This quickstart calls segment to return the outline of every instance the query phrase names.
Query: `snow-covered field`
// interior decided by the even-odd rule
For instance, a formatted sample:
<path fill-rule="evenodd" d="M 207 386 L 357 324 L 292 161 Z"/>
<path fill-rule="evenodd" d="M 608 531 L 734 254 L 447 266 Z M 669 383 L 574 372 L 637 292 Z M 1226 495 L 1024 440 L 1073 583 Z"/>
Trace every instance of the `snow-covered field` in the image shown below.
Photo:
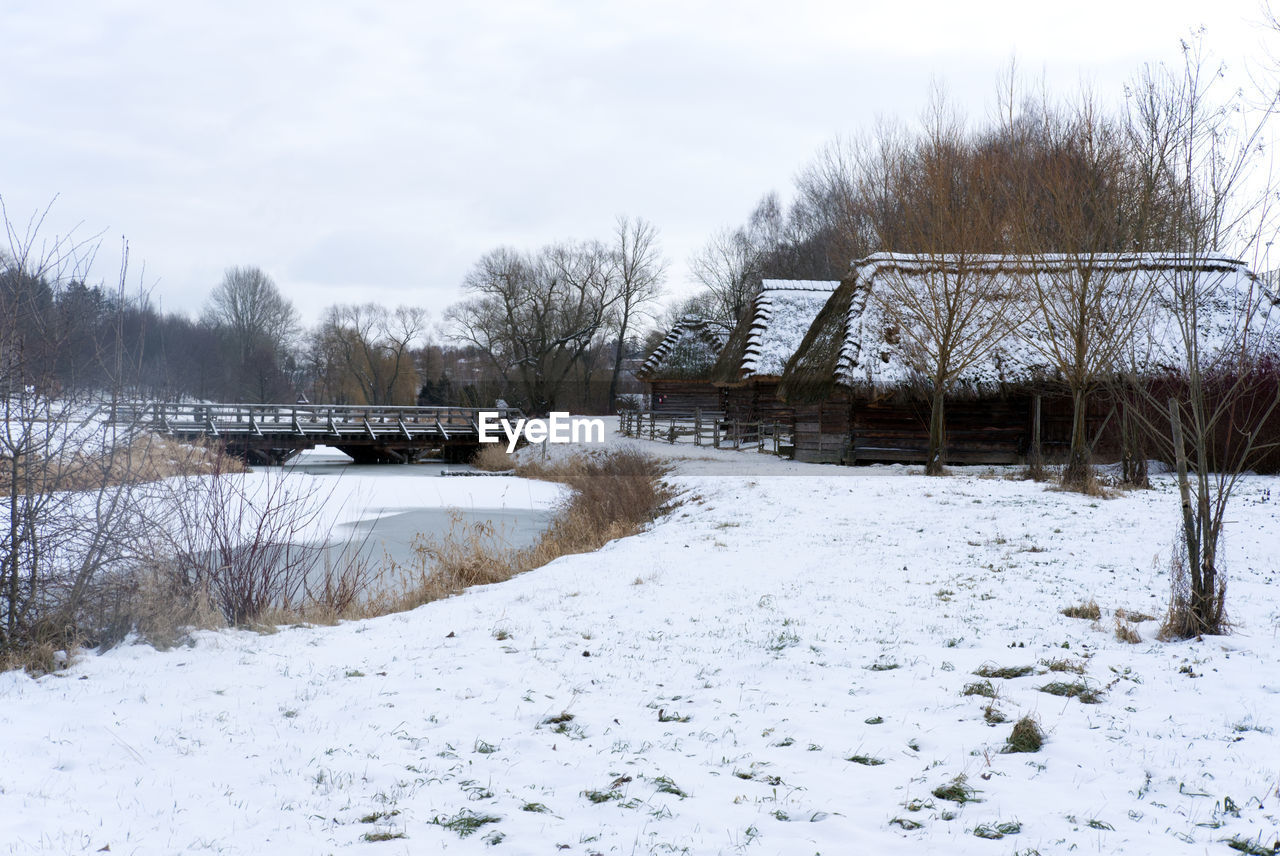
<path fill-rule="evenodd" d="M 1141 622 L 1138 645 L 1116 640 L 1110 615 L 1117 608 L 1158 615 L 1164 607 L 1176 504 L 1170 484 L 1104 501 L 975 473 L 929 480 L 904 468 L 805 467 L 747 453 L 705 451 L 676 462 L 683 505 L 647 533 L 411 613 L 329 628 L 203 633 L 191 648 L 162 653 L 136 645 L 81 659 L 68 671 L 34 680 L 16 672 L 0 676 L 0 852 L 223 853 L 946 853 L 1229 853 L 1228 838 L 1274 840 L 1280 825 L 1280 479 L 1250 478 L 1239 491 L 1229 529 L 1230 609 L 1239 630 L 1229 637 L 1179 643 L 1153 642 L 1157 621 Z M 1072 673 L 1043 673 L 1048 660 L 1077 662 L 1103 699 L 1093 706 L 1038 691 Z M 1035 667 L 1031 676 L 990 680 L 1007 723 L 987 725 L 984 696 L 961 694 L 983 667 Z M 1038 754 L 1002 754 L 1013 719 L 1037 716 L 1049 737 Z M 1104 610 L 1101 624 L 1062 616 L 1058 609 L 1093 597 Z M 960 805 L 931 794 L 963 774 L 976 799 Z M 673 454 L 668 445 L 637 443 L 659 454 Z"/>

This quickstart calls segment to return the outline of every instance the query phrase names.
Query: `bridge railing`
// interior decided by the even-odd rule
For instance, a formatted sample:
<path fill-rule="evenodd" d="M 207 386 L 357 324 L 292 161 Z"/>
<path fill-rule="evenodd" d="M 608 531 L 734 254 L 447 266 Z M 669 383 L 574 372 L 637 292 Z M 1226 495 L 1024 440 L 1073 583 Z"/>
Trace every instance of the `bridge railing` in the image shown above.
<path fill-rule="evenodd" d="M 500 419 L 513 420 L 524 417 L 521 410 L 509 407 L 473 408 L 442 406 L 427 407 L 293 404 L 203 404 L 148 402 L 124 402 L 106 406 L 108 422 L 148 425 L 153 429 L 168 433 L 303 433 L 326 434 L 353 432 L 391 433 L 417 431 L 476 434 L 480 413 L 496 413 Z"/>

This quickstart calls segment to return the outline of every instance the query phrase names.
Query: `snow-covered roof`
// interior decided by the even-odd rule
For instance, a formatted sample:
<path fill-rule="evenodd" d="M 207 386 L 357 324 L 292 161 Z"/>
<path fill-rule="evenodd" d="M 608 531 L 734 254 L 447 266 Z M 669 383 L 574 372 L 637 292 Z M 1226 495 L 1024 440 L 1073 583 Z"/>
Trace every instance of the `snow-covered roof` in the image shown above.
<path fill-rule="evenodd" d="M 648 357 L 637 372 L 637 376 L 643 379 L 665 378 L 670 379 L 699 379 L 707 376 L 728 339 L 729 332 L 718 322 L 687 314 L 679 320 Z"/>
<path fill-rule="evenodd" d="M 788 361 L 800 345 L 815 319 L 839 285 L 840 281 L 798 280 L 764 280 L 749 316 L 736 327 L 716 367 L 717 380 L 733 382 L 758 377 L 776 377 L 781 375 Z"/>
<path fill-rule="evenodd" d="M 903 350 L 921 338 L 899 328 L 903 316 L 887 305 L 896 291 L 918 287 L 925 294 L 929 278 L 956 273 L 962 264 L 967 273 L 988 278 L 984 291 L 1023 304 L 1014 310 L 1026 318 L 957 378 L 957 388 L 977 392 L 1054 378 L 1052 346 L 1032 307 L 1036 279 L 1046 289 L 1069 287 L 1067 278 L 1080 276 L 1083 271 L 1111 278 L 1106 287 L 1120 292 L 1150 294 L 1141 320 L 1133 325 L 1129 353 L 1141 372 L 1153 374 L 1175 371 L 1184 363 L 1184 346 L 1172 307 L 1177 296 L 1193 293 L 1199 298 L 1197 334 L 1203 360 L 1237 349 L 1242 331 L 1249 330 L 1254 348 L 1280 354 L 1280 308 L 1274 295 L 1240 261 L 1223 257 L 1140 254 L 1006 256 L 920 256 L 885 253 L 855 262 L 848 276 L 815 321 L 785 372 L 782 395 L 798 401 L 825 397 L 833 385 L 875 390 L 901 388 L 919 380 L 916 368 Z M 885 286 L 887 277 L 895 277 L 891 288 Z"/>

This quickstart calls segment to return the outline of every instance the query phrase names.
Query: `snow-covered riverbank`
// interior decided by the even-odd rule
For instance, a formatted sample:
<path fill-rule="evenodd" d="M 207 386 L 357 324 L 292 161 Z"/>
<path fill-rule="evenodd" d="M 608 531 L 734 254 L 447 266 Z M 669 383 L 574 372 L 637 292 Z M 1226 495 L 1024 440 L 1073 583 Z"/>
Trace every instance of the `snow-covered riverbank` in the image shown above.
<path fill-rule="evenodd" d="M 414 612 L 329 628 L 203 633 L 194 648 L 162 653 L 138 645 L 84 658 L 68 671 L 34 680 L 18 673 L 0 674 L 0 843 L 13 852 L 179 853 L 484 852 L 539 853 L 880 853 L 1229 852 L 1222 839 L 1272 834 L 1280 822 L 1280 565 L 1280 480 L 1253 477 L 1239 489 L 1227 545 L 1235 636 L 1184 643 L 1152 642 L 1156 621 L 1137 625 L 1144 641 L 1127 645 L 1112 634 L 1114 609 L 1159 615 L 1167 599 L 1167 564 L 1177 506 L 1169 482 L 1107 502 L 974 473 L 929 480 L 902 468 L 804 467 L 746 453 L 704 451 L 676 464 L 685 503 L 652 531 Z M 1068 673 L 1041 674 L 1048 660 L 1078 662 L 1103 700 L 1092 706 L 1038 691 Z M 1035 666 L 1036 675 L 991 681 L 1005 724 L 987 725 L 985 696 L 961 694 L 983 666 Z M 1013 719 L 1037 716 L 1049 739 L 1036 754 L 1000 754 Z M 979 800 L 959 805 L 931 794 L 963 774 Z M 1064 617 L 1058 609 L 1094 597 L 1103 610 L 1102 623 Z M 438 479 L 440 491 L 497 489 L 501 479 Z M 1021 829 L 993 842 L 973 833 L 1015 822 Z M 691 451 L 638 442 L 658 454 Z"/>

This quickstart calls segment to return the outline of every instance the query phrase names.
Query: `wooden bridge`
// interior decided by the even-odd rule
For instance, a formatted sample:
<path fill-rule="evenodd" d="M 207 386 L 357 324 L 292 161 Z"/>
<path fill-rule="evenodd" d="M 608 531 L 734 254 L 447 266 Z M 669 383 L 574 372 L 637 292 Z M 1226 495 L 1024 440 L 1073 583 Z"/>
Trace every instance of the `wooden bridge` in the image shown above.
<path fill-rule="evenodd" d="M 179 404 L 152 402 L 130 402 L 104 406 L 101 410 L 113 424 L 126 424 L 184 440 L 202 439 L 222 444 L 227 451 L 253 464 L 282 464 L 300 452 L 319 445 L 334 446 L 360 463 L 409 463 L 422 457 L 439 456 L 450 462 L 467 462 L 479 447 L 479 413 L 494 413 L 513 422 L 524 415 L 519 409 L 499 407 L 488 408 L 241 404 Z"/>

